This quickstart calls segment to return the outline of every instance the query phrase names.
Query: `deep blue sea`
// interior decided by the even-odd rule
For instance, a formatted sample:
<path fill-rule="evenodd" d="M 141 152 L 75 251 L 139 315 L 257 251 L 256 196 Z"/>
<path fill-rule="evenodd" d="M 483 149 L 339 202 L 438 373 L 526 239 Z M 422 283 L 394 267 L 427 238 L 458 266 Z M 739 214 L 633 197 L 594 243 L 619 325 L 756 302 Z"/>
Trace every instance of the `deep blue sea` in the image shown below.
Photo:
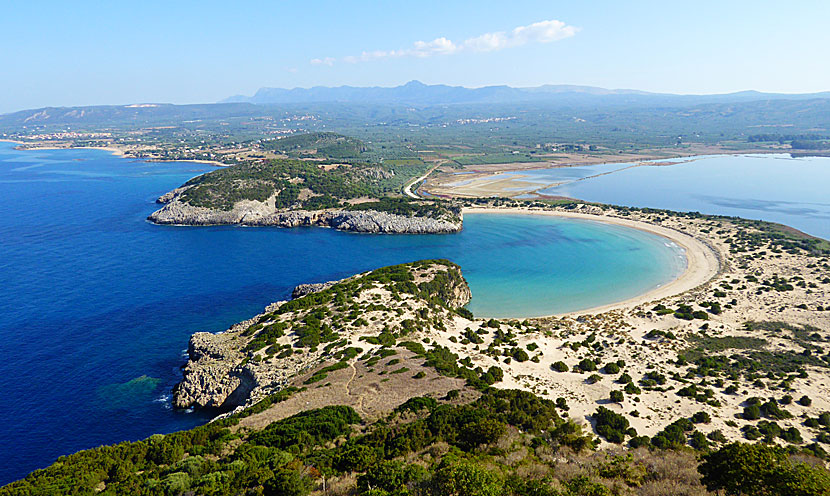
<path fill-rule="evenodd" d="M 480 316 L 529 316 L 569 311 L 625 299 L 669 281 L 684 268 L 685 259 L 663 239 L 640 231 L 588 222 L 529 216 L 468 215 L 463 233 L 448 235 L 359 235 L 317 228 L 171 227 L 146 223 L 158 196 L 211 167 L 192 163 L 152 163 L 120 158 L 98 150 L 15 151 L 11 143 L 0 144 L 0 399 L 0 483 L 9 482 L 76 450 L 187 428 L 205 422 L 206 416 L 170 409 L 169 392 L 179 377 L 189 335 L 196 331 L 218 331 L 261 311 L 270 302 L 287 298 L 294 284 L 335 279 L 388 264 L 440 257 L 460 263 L 475 295 L 469 309 Z"/>

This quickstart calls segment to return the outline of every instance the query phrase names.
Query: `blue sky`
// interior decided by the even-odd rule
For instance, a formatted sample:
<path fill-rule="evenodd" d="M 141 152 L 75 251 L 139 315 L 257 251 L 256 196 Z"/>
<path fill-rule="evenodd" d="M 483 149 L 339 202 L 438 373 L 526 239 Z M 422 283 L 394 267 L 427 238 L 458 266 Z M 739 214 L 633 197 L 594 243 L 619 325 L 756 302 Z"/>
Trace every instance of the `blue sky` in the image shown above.
<path fill-rule="evenodd" d="M 360 2 L 326 1 L 217 2 L 213 1 L 72 1 L 32 1 L 7 3 L 0 8 L 0 113 L 35 107 L 144 102 L 213 102 L 234 94 L 251 94 L 261 87 L 331 86 L 344 84 L 392 86 L 411 80 L 469 86 L 571 84 L 679 93 L 731 92 L 747 89 L 782 92 L 830 91 L 830 68 L 825 53 L 830 44 L 830 2 L 716 1 L 678 2 L 656 1 L 370 1 Z"/>

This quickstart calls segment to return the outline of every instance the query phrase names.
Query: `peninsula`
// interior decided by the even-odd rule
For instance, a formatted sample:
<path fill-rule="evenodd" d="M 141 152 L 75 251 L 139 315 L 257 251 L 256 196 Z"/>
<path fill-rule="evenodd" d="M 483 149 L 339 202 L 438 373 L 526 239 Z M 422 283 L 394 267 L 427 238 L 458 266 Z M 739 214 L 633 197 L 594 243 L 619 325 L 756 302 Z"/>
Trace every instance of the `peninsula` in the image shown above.
<path fill-rule="evenodd" d="M 322 145 L 335 138 L 326 135 L 314 137 L 299 136 L 284 139 L 293 143 L 313 143 L 315 153 L 325 154 L 326 159 L 305 159 L 276 158 L 262 161 L 250 160 L 202 174 L 158 199 L 164 206 L 149 216 L 149 220 L 157 224 L 198 225 L 233 224 L 251 226 L 324 226 L 346 231 L 376 233 L 454 233 L 461 229 L 461 214 L 458 208 L 441 201 L 411 201 L 400 197 L 400 192 L 409 178 L 397 167 L 376 163 L 332 159 L 332 155 L 342 155 L 345 143 L 358 147 L 353 141 L 335 141 L 336 145 Z M 289 144 L 286 152 L 295 148 Z"/>
<path fill-rule="evenodd" d="M 374 494 L 368 487 L 393 487 L 379 471 L 409 471 L 423 463 L 432 468 L 412 480 L 437 482 L 447 475 L 429 460 L 448 457 L 454 448 L 497 487 L 519 494 L 514 484 L 532 484 L 533 476 L 516 477 L 531 460 L 543 474 L 557 466 L 555 479 L 545 482 L 575 493 L 579 483 L 657 490 L 668 485 L 688 494 L 704 494 L 697 472 L 707 474 L 719 457 L 733 457 L 738 449 L 769 450 L 772 457 L 795 452 L 804 460 L 827 459 L 830 362 L 824 343 L 830 339 L 830 243 L 774 224 L 723 217 L 575 203 L 523 202 L 498 199 L 466 201 L 466 212 L 566 216 L 647 229 L 679 243 L 686 251 L 689 266 L 677 281 L 637 299 L 574 314 L 528 319 L 478 319 L 463 308 L 471 296 L 459 266 L 445 260 L 428 260 L 381 268 L 341 280 L 297 286 L 290 301 L 275 302 L 259 314 L 218 334 L 195 333 L 188 346 L 189 360 L 173 393 L 175 406 L 210 409 L 220 416 L 213 423 L 192 430 L 80 453 L 8 487 L 15 495 L 66 479 L 114 492 L 135 480 L 154 488 L 189 487 L 205 495 L 257 486 L 238 472 L 261 466 L 252 453 L 286 453 L 267 483 L 305 488 L 326 487 L 345 491 L 357 484 L 359 494 Z M 123 479 L 101 474 L 83 483 L 76 478 L 81 466 L 130 457 L 138 460 Z M 810 477 L 825 477 L 825 472 L 779 459 L 781 470 L 815 470 Z M 769 445 L 743 445 L 734 441 L 764 439 Z M 636 476 L 621 476 L 609 467 L 622 467 Z M 486 468 L 491 461 L 502 469 Z"/>

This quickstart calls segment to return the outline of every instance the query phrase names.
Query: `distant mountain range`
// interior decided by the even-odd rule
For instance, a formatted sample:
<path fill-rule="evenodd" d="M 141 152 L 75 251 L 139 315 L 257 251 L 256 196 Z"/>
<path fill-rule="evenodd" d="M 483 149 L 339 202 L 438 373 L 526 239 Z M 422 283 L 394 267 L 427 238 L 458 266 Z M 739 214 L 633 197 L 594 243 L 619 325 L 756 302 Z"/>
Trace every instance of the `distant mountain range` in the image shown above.
<path fill-rule="evenodd" d="M 356 87 L 350 86 L 283 89 L 279 88 L 262 88 L 250 97 L 239 95 L 224 99 L 222 103 L 284 104 L 301 103 L 326 103 L 330 102 L 349 103 L 432 105 L 485 103 L 484 104 L 539 102 L 575 105 L 598 103 L 604 104 L 695 105 L 703 103 L 721 103 L 766 100 L 801 100 L 821 98 L 830 98 L 830 92 L 803 94 L 764 93 L 755 91 L 747 91 L 725 94 L 699 95 L 682 95 L 663 93 L 654 93 L 625 89 L 609 89 L 587 86 L 565 85 L 548 85 L 518 88 L 502 85 L 476 88 L 442 85 L 427 85 L 417 81 L 411 81 L 403 85 L 394 87 Z"/>
<path fill-rule="evenodd" d="M 511 132 L 546 136 L 554 128 L 559 138 L 584 139 L 588 136 L 619 136 L 624 132 L 630 139 L 647 134 L 656 140 L 664 140 L 666 136 L 692 135 L 699 140 L 704 132 L 712 141 L 726 136 L 737 137 L 768 132 L 807 133 L 827 133 L 830 128 L 830 92 L 806 94 L 777 94 L 752 91 L 715 95 L 679 95 L 579 86 L 549 85 L 532 88 L 497 86 L 470 88 L 442 85 L 427 85 L 413 81 L 399 87 L 318 87 L 307 89 L 261 89 L 252 97 L 235 97 L 223 103 L 180 105 L 153 103 L 31 109 L 0 115 L 0 134 L 82 131 L 104 131 L 158 128 L 157 133 L 171 132 L 163 129 L 188 129 L 193 132 L 249 138 L 279 129 L 334 130 L 359 137 L 368 124 L 395 130 L 399 126 L 438 126 L 466 121 L 485 122 L 494 117 L 511 116 Z"/>

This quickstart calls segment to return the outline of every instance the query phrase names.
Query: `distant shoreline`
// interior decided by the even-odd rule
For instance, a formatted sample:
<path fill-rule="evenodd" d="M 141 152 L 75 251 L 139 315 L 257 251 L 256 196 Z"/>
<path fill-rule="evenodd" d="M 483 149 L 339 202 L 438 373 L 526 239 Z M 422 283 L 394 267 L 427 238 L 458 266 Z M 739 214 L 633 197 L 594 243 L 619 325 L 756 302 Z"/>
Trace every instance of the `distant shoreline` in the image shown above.
<path fill-rule="evenodd" d="M 535 210 L 519 207 L 497 208 L 467 207 L 461 210 L 463 214 L 512 214 L 546 216 L 594 221 L 637 229 L 669 240 L 681 247 L 685 251 L 686 269 L 674 279 L 668 283 L 639 295 L 621 301 L 577 311 L 549 315 L 549 317 L 555 317 L 602 313 L 607 311 L 633 307 L 646 303 L 681 294 L 704 284 L 716 276 L 722 268 L 718 254 L 710 247 L 700 240 L 690 235 L 668 228 L 644 222 L 601 215 L 543 210 Z"/>
<path fill-rule="evenodd" d="M 215 161 L 200 159 L 165 159 L 141 157 L 133 157 L 126 155 L 125 149 L 113 146 L 42 146 L 36 142 L 25 142 L 17 140 L 4 139 L 0 139 L 0 142 L 7 142 L 24 146 L 18 146 L 14 148 L 23 151 L 52 150 L 74 150 L 81 149 L 106 151 L 117 157 L 122 158 L 140 160 L 147 162 L 186 162 L 206 164 L 218 167 L 228 167 L 231 165 Z"/>

